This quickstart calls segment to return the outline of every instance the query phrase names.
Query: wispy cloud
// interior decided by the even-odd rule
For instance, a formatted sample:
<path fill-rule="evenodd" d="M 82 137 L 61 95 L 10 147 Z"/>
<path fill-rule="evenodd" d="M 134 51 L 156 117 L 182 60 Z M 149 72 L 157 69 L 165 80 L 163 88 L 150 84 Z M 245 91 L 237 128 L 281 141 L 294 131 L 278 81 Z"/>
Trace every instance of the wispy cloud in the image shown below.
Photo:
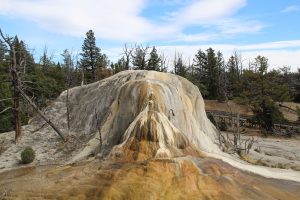
<path fill-rule="evenodd" d="M 207 41 L 212 40 L 218 38 L 219 38 L 219 34 L 215 33 L 208 33 L 192 34 L 187 34 L 181 33 L 175 38 L 176 39 L 172 41 L 174 42 L 179 41 L 188 42 L 192 42 Z"/>
<path fill-rule="evenodd" d="M 221 20 L 216 23 L 217 24 L 220 31 L 223 35 L 227 35 L 246 34 L 251 34 L 260 32 L 266 25 L 259 21 L 252 20 L 248 20 L 230 19 L 224 19 L 226 20 Z"/>
<path fill-rule="evenodd" d="M 224 18 L 231 16 L 233 14 L 246 5 L 246 0 L 225 0 L 221 2 L 218 0 L 202 0 L 200 1 L 194 1 L 190 4 L 186 6 L 174 13 L 173 14 L 173 21 L 180 24 L 187 25 L 194 25 L 207 23 Z"/>
<path fill-rule="evenodd" d="M 167 13 L 156 20 L 150 18 L 143 17 L 142 12 L 149 6 L 150 0 L 87 0 L 83 1 L 65 0 L 45 0 L 41 1 L 31 0 L 0 0 L 0 14 L 17 17 L 31 21 L 49 31 L 78 37 L 83 35 L 87 30 L 92 29 L 95 31 L 97 37 L 110 40 L 128 42 L 142 42 L 158 40 L 207 41 L 213 38 L 218 34 L 219 38 L 229 35 L 258 32 L 264 27 L 260 23 L 246 20 L 236 20 L 231 16 L 247 4 L 247 0 L 224 0 L 221 2 L 218 0 L 163 0 L 164 5 L 181 5 L 172 7 L 172 12 L 168 14 Z M 183 32 L 185 29 L 194 25 L 202 27 L 197 33 L 189 34 Z M 248 28 L 251 23 L 251 29 Z M 214 29 L 214 32 L 210 29 Z"/>
<path fill-rule="evenodd" d="M 282 10 L 281 9 L 281 13 L 288 13 L 293 12 L 300 11 L 300 7 L 296 5 L 291 5 L 293 6 L 289 6 L 287 7 Z"/>
<path fill-rule="evenodd" d="M 244 50 L 267 50 L 282 49 L 295 48 L 299 48 L 300 50 L 300 40 L 291 40 L 289 41 L 279 41 L 273 42 L 263 43 L 248 45 L 241 45 L 240 44 L 239 49 Z"/>

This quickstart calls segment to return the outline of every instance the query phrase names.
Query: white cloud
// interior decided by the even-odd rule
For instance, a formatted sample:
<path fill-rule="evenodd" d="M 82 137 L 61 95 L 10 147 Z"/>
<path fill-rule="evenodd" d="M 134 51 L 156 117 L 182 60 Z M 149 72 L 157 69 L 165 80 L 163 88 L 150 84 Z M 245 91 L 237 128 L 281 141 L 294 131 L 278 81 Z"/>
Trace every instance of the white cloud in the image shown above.
<path fill-rule="evenodd" d="M 286 13 L 295 12 L 300 10 L 299 6 L 295 5 L 291 5 L 293 6 L 289 6 L 285 8 L 280 12 L 282 13 Z"/>
<path fill-rule="evenodd" d="M 246 0 L 162 0 L 166 4 L 178 4 L 182 6 L 175 6 L 172 14 L 168 16 L 161 16 L 160 21 L 154 21 L 149 18 L 142 17 L 143 10 L 151 3 L 150 0 L 86 0 L 84 1 L 62 0 L 0 0 L 0 14 L 25 19 L 35 23 L 47 30 L 77 37 L 82 36 L 88 29 L 93 29 L 97 37 L 105 39 L 127 42 L 141 42 L 157 40 L 175 40 L 182 39 L 182 41 L 200 41 L 209 40 L 212 38 L 207 36 L 210 32 L 205 30 L 211 28 L 215 28 L 219 31 L 218 36 L 230 35 L 250 32 L 249 28 L 243 24 L 252 23 L 247 21 L 235 20 L 225 20 L 220 23 L 220 19 L 229 17 L 246 5 Z M 209 33 L 202 34 L 196 33 L 195 35 L 189 34 L 184 34 L 184 29 L 194 25 L 200 25 L 204 31 Z M 263 27 L 256 21 L 255 28 L 251 29 L 251 33 L 258 31 Z M 212 35 L 217 35 L 216 30 Z"/>
<path fill-rule="evenodd" d="M 218 35 L 220 34 L 214 33 L 210 33 L 204 34 L 206 33 L 196 34 L 184 34 L 182 33 L 177 36 L 177 37 L 174 41 L 192 42 L 205 41 L 213 40 L 214 39 L 220 36 Z"/>
<path fill-rule="evenodd" d="M 289 41 L 280 41 L 264 43 L 257 44 L 251 45 L 245 45 L 238 47 L 242 50 L 262 50 L 279 49 L 296 48 L 300 48 L 300 40 L 291 40 Z"/>
<path fill-rule="evenodd" d="M 221 20 L 217 22 L 217 24 L 220 30 L 223 35 L 234 35 L 244 33 L 250 34 L 251 33 L 257 33 L 261 31 L 265 26 L 265 25 L 258 21 L 250 20 L 246 21 L 246 20 L 230 19 L 224 19 L 226 20 Z"/>
<path fill-rule="evenodd" d="M 147 30 L 151 29 L 153 25 L 139 15 L 146 4 L 146 0 L 122 0 L 124 1 L 112 0 L 108 1 L 104 0 L 88 0 L 84 1 L 64 0 L 41 0 L 43 1 L 25 0 L 21 1 L 17 0 L 2 0 L 0 3 L 0 12 L 32 21 L 47 29 L 47 30 L 77 36 L 82 36 L 83 33 L 90 29 L 94 29 L 98 36 L 108 39 L 127 40 L 134 39 L 131 37 L 138 37 L 139 40 L 143 40 L 146 35 L 143 30 Z M 164 32 L 163 28 L 158 32 Z"/>
<path fill-rule="evenodd" d="M 300 59 L 299 61 L 300 54 L 300 49 L 294 51 L 284 50 L 266 50 L 250 51 L 246 51 L 242 53 L 243 57 L 247 59 L 253 59 L 258 56 L 256 55 L 261 55 L 267 57 L 269 60 L 270 69 L 277 69 L 280 67 L 287 66 L 291 66 L 291 70 L 294 71 L 296 71 L 299 67 L 300 69 Z"/>
<path fill-rule="evenodd" d="M 205 24 L 209 22 L 227 17 L 233 14 L 241 8 L 245 6 L 246 4 L 246 0 L 225 0 L 221 1 L 217 0 L 202 0 L 198 1 L 194 1 L 194 2 L 178 11 L 173 19 L 175 21 L 180 24 L 188 25 L 189 24 Z"/>

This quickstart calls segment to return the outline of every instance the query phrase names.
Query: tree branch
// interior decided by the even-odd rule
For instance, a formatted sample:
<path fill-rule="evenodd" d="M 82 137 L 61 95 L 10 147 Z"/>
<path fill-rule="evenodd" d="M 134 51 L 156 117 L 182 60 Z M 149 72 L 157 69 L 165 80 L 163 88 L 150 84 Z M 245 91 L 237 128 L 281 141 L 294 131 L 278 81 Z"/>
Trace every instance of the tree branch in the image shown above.
<path fill-rule="evenodd" d="M 0 112 L 0 114 L 1 114 L 11 109 L 15 109 L 11 107 L 8 107 L 6 108 Z"/>
<path fill-rule="evenodd" d="M 14 100 L 14 98 L 8 98 L 4 99 L 0 99 L 0 102 L 11 100 Z"/>
<path fill-rule="evenodd" d="M 53 123 L 49 118 L 48 120 L 48 117 L 44 115 L 44 113 L 38 108 L 34 102 L 32 102 L 30 98 L 26 95 L 22 89 L 18 87 L 17 89 L 18 89 L 20 93 L 25 99 L 38 113 L 55 131 L 61 138 L 64 141 L 66 141 L 62 133 Z"/>

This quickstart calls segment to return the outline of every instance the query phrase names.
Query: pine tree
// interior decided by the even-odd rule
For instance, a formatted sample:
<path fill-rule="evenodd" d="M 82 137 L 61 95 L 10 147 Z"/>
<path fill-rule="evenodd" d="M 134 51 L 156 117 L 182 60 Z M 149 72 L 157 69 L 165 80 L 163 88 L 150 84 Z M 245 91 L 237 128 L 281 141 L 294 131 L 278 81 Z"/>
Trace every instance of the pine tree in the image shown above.
<path fill-rule="evenodd" d="M 87 76 L 86 78 L 88 82 L 95 81 L 96 79 L 96 72 L 95 74 L 96 69 L 99 65 L 99 62 L 102 61 L 100 50 L 101 49 L 96 46 L 96 39 L 92 30 L 90 30 L 86 33 L 86 37 L 82 46 L 82 50 L 80 63 L 82 68 L 86 74 Z"/>
<path fill-rule="evenodd" d="M 244 70 L 241 78 L 243 89 L 240 96 L 244 103 L 251 107 L 254 114 L 254 120 L 263 128 L 268 131 L 272 131 L 274 123 L 278 122 L 282 122 L 284 119 L 278 108 L 275 103 L 277 101 L 285 100 L 289 99 L 288 88 L 286 84 L 282 83 L 278 84 L 279 71 L 273 70 L 268 73 L 268 58 L 261 56 L 257 56 L 253 64 L 253 70 Z"/>
<path fill-rule="evenodd" d="M 294 101 L 296 102 L 300 102 L 300 70 L 298 67 L 298 73 L 294 73 L 293 76 L 294 77 L 293 80 L 294 78 L 293 87 L 295 88 L 294 97 Z"/>
<path fill-rule="evenodd" d="M 191 72 L 191 76 L 190 80 L 197 86 L 201 92 L 202 95 L 206 97 L 208 95 L 207 86 L 207 56 L 205 52 L 200 49 L 199 49 L 193 60 L 193 63 Z"/>
<path fill-rule="evenodd" d="M 239 70 L 237 65 L 236 64 L 235 57 L 233 56 L 231 56 L 228 61 L 227 64 L 226 68 L 227 66 L 228 88 L 228 98 L 232 99 L 233 97 L 237 97 L 239 93 Z"/>
<path fill-rule="evenodd" d="M 123 55 L 123 57 L 119 59 L 116 63 L 111 63 L 111 67 L 113 71 L 113 74 L 115 74 L 121 71 L 127 70 L 126 69 L 127 64 L 124 57 Z"/>
<path fill-rule="evenodd" d="M 0 64 L 5 58 L 5 56 L 8 50 L 7 47 L 4 42 L 0 40 Z"/>
<path fill-rule="evenodd" d="M 216 62 L 218 73 L 216 80 L 218 84 L 218 93 L 217 97 L 218 101 L 223 102 L 227 99 L 227 82 L 225 66 L 223 55 L 219 50 L 217 53 Z"/>
<path fill-rule="evenodd" d="M 208 94 L 208 98 L 213 99 L 217 99 L 218 93 L 218 82 L 215 80 L 218 80 L 218 72 L 216 56 L 214 51 L 212 48 L 208 48 L 210 49 L 207 49 L 207 64 L 206 68 L 207 72 L 207 82 Z"/>
<path fill-rule="evenodd" d="M 161 60 L 157 52 L 157 48 L 156 50 L 155 45 L 152 49 L 152 51 L 150 53 L 150 57 L 148 62 L 147 65 L 146 69 L 149 70 L 159 71 L 161 70 L 160 68 Z"/>
<path fill-rule="evenodd" d="M 40 64 L 42 68 L 43 72 L 43 73 L 47 74 L 50 69 L 49 68 L 54 66 L 55 64 L 52 59 L 52 56 L 49 56 L 47 51 L 47 47 L 45 47 L 42 55 L 40 58 Z"/>
<path fill-rule="evenodd" d="M 131 57 L 132 57 L 131 61 L 134 67 L 134 69 L 139 70 L 144 70 L 146 69 L 148 60 L 147 59 L 148 51 L 149 47 L 147 45 L 145 48 L 141 45 L 137 45 L 133 51 L 132 50 Z"/>
<path fill-rule="evenodd" d="M 182 55 L 180 54 L 175 54 L 174 65 L 174 73 L 177 75 L 184 77 L 186 77 L 187 73 L 187 68 L 184 64 L 183 62 Z"/>
<path fill-rule="evenodd" d="M 194 63 L 195 69 L 197 76 L 200 80 L 204 80 L 207 75 L 207 68 L 206 70 L 207 62 L 207 57 L 205 53 L 206 52 L 204 52 L 200 49 L 199 49 L 193 61 Z"/>

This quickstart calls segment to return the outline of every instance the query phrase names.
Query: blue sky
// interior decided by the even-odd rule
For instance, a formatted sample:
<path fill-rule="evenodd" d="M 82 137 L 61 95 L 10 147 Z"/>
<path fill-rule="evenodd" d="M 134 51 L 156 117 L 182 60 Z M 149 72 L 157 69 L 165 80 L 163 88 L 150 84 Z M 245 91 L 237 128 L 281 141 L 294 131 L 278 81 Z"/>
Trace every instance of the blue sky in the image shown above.
<path fill-rule="evenodd" d="M 9 35 L 17 35 L 26 42 L 38 58 L 46 45 L 49 53 L 53 55 L 56 60 L 60 59 L 60 53 L 67 48 L 75 52 L 79 52 L 86 32 L 90 29 L 94 30 L 98 45 L 114 62 L 121 56 L 122 48 L 125 43 L 131 44 L 140 43 L 151 46 L 155 45 L 163 53 L 172 58 L 175 51 L 183 54 L 187 61 L 192 59 L 197 50 L 211 47 L 224 53 L 225 58 L 231 55 L 235 50 L 241 52 L 245 64 L 259 54 L 268 57 L 271 68 L 277 68 L 284 65 L 290 65 L 294 71 L 300 67 L 300 0 L 168 0 L 47 0 L 0 0 L 0 28 Z"/>

